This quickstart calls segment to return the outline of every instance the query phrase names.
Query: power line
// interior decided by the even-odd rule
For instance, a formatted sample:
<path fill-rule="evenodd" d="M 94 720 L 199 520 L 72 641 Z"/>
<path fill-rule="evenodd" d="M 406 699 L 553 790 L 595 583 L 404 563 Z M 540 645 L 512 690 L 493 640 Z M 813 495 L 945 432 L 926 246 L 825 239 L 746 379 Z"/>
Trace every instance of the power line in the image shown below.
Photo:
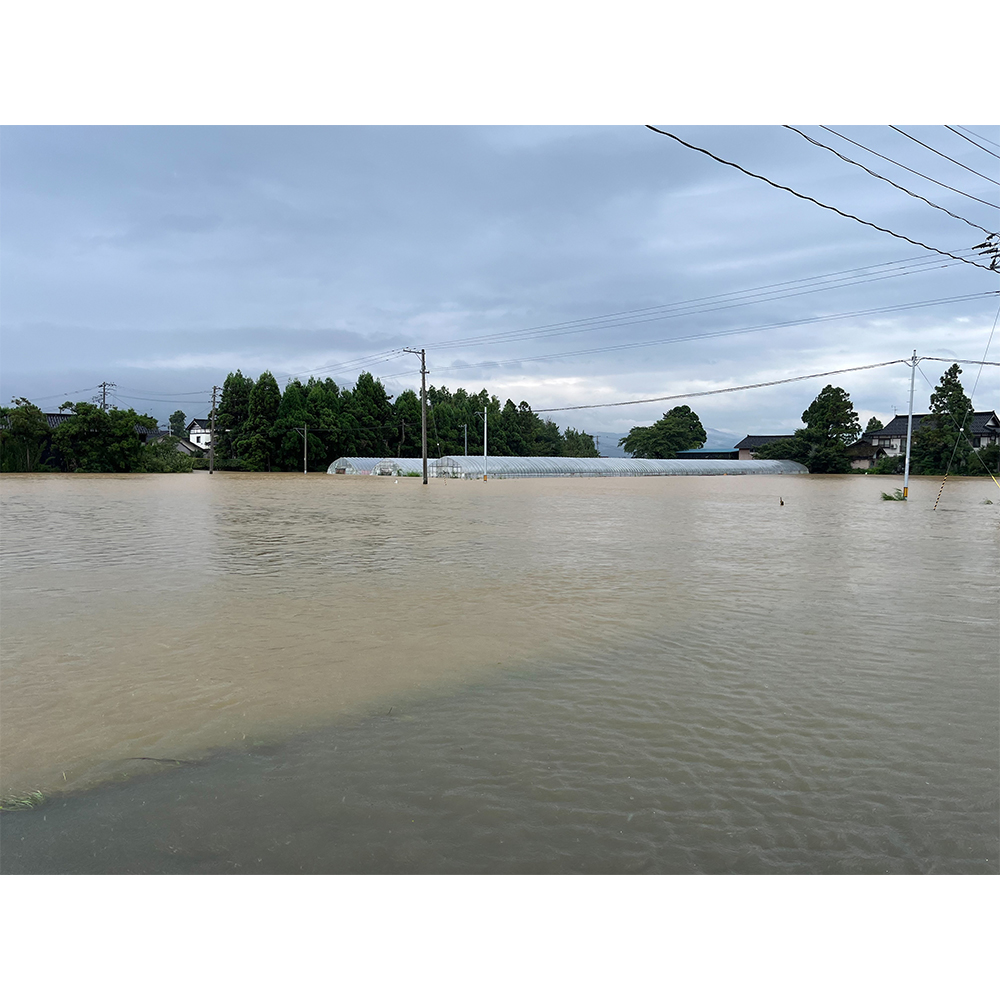
<path fill-rule="evenodd" d="M 983 365 L 1000 367 L 1000 362 L 990 362 L 983 360 L 977 360 L 950 358 L 945 358 L 925 356 L 918 360 L 931 360 L 953 364 Z"/>
<path fill-rule="evenodd" d="M 796 197 L 810 202 L 837 214 L 917 246 L 985 270 L 993 269 L 977 262 L 968 260 L 902 235 L 856 216 L 821 202 L 811 197 L 800 193 L 789 187 L 777 183 L 762 175 L 754 173 L 733 162 L 722 159 L 709 151 L 686 142 L 675 135 L 647 124 L 648 129 L 670 138 L 690 149 L 700 152 L 718 162 L 737 169 L 748 176 L 761 180 L 775 188 L 787 191 Z"/>
<path fill-rule="evenodd" d="M 1000 181 L 982 174 L 970 167 L 952 158 L 946 154 L 910 135 L 904 131 L 894 126 L 888 126 L 888 127 L 928 150 L 935 153 L 948 161 L 961 167 L 981 178 L 1000 187 Z"/>
<path fill-rule="evenodd" d="M 777 385 L 857 371 L 872 369 L 902 363 L 908 363 L 909 359 L 896 359 L 896 360 L 781 379 L 746 385 L 665 396 L 634 400 L 606 403 L 544 408 L 532 411 L 536 413 L 614 407 L 698 397 L 727 393 Z"/>
<path fill-rule="evenodd" d="M 990 236 L 996 235 L 978 224 L 958 215 L 920 195 L 871 170 L 867 167 L 847 157 L 835 149 L 820 142 L 797 129 L 783 124 L 783 128 L 791 130 L 813 144 L 831 152 L 846 162 L 859 167 L 870 175 L 887 183 L 898 190 L 912 197 L 919 199 L 930 206 L 943 212 L 957 220 L 962 221 L 971 226 Z"/>
<path fill-rule="evenodd" d="M 944 183 L 896 161 L 857 142 L 826 126 L 819 125 L 819 127 L 860 148 L 905 170 L 951 191 L 964 196 L 989 207 L 1000 210 L 1000 206 L 981 199 L 973 195 Z"/>
<path fill-rule="evenodd" d="M 986 148 L 968 137 L 961 132 L 949 126 L 944 125 L 944 127 L 955 134 L 964 139 L 981 150 L 994 157 L 1000 159 L 1000 155 Z"/>
<path fill-rule="evenodd" d="M 967 301 L 1000 293 L 989 291 L 944 298 L 914 302 L 781 322 L 774 324 L 764 324 L 723 331 L 686 335 L 686 336 L 612 345 L 575 351 L 481 363 L 470 363 L 438 369 L 443 375 L 453 372 L 537 361 L 544 361 L 606 353 L 613 351 L 652 347 L 704 339 L 711 339 L 751 332 L 757 332 L 885 313 L 905 309 Z M 402 377 L 418 373 L 413 371 L 394 373 L 394 377 Z"/>
<path fill-rule="evenodd" d="M 1000 143 L 995 142 L 995 141 L 980 135 L 976 133 L 967 127 L 959 126 L 961 128 L 965 131 L 972 135 L 973 135 L 982 140 L 1000 148 Z"/>
<path fill-rule="evenodd" d="M 754 290 L 731 294 L 731 301 L 717 301 L 727 296 L 712 296 L 610 315 L 610 318 L 632 316 L 617 322 L 601 322 L 602 317 L 572 321 L 503 334 L 465 338 L 453 341 L 435 342 L 428 345 L 437 348 L 488 345 L 526 340 L 545 339 L 556 336 L 617 328 L 750 305 L 794 297 L 819 291 L 843 288 L 865 283 L 955 266 L 953 263 L 936 262 L 932 265 L 908 269 L 898 268 L 897 272 L 827 283 L 814 282 L 813 286 L 768 295 Z"/>

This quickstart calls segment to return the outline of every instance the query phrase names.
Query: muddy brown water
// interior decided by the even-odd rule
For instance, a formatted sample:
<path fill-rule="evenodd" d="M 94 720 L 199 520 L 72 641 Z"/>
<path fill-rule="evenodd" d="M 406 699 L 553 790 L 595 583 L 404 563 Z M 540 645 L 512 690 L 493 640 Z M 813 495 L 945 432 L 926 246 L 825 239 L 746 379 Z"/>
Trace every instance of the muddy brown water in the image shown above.
<path fill-rule="evenodd" d="M 950 480 L 935 512 L 939 480 L 913 480 L 908 504 L 879 500 L 898 481 L 865 477 L 673 477 L 641 479 L 460 481 L 302 475 L 196 474 L 184 476 L 3 476 L 2 481 L 0 747 L 4 796 L 41 790 L 46 801 L 31 811 L 2 813 L 0 864 L 5 872 L 306 872 L 997 873 L 998 841 L 1000 495 L 991 480 Z"/>

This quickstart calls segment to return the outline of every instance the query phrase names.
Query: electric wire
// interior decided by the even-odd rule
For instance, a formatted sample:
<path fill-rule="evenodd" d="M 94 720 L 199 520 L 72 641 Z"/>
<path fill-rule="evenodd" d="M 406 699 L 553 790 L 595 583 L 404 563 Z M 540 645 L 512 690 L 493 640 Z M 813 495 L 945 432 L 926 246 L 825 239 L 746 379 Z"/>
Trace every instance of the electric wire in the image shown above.
<path fill-rule="evenodd" d="M 765 303 L 831 289 L 838 289 L 895 277 L 912 275 L 954 266 L 956 264 L 935 262 L 924 266 L 888 273 L 814 285 L 803 289 L 767 294 L 760 292 L 733 293 L 732 300 L 713 303 L 709 300 L 722 296 L 707 297 L 703 300 L 690 300 L 691 306 L 685 309 L 686 302 L 633 311 L 634 318 L 617 322 L 600 322 L 600 318 L 576 320 L 528 331 L 465 338 L 453 341 L 433 342 L 427 345 L 438 349 L 463 346 L 481 346 L 547 338 L 569 334 L 619 328 L 646 323 Z M 547 329 L 552 332 L 537 332 Z M 651 315 L 654 309 L 660 311 Z M 701 301 L 705 304 L 696 306 Z M 644 311 L 647 315 L 639 316 Z"/>
<path fill-rule="evenodd" d="M 686 142 L 675 135 L 653 126 L 647 125 L 647 129 L 672 139 L 688 148 L 708 156 L 717 162 L 732 167 L 749 176 L 763 181 L 776 189 L 787 191 L 796 197 L 814 204 L 820 207 L 879 231 L 912 244 L 953 259 L 962 261 L 972 266 L 992 271 L 991 267 L 965 259 L 903 235 L 821 202 L 810 196 L 802 194 L 787 186 L 779 184 L 762 175 L 754 173 L 731 161 L 724 160 L 707 150 Z"/>
<path fill-rule="evenodd" d="M 924 202 L 928 205 L 945 213 L 951 217 L 979 230 L 989 236 L 997 235 L 974 222 L 947 209 L 877 173 L 862 164 L 847 157 L 835 149 L 822 143 L 803 132 L 789 125 L 782 125 L 782 127 L 794 132 L 814 145 L 832 152 L 842 160 L 863 170 L 873 177 L 883 181 L 900 191 Z"/>
<path fill-rule="evenodd" d="M 972 168 L 952 158 L 946 154 L 910 135 L 906 132 L 894 126 L 889 125 L 888 127 L 928 150 L 935 153 L 948 161 L 961 167 L 973 174 L 1000 187 L 1000 181 L 980 173 Z"/>
<path fill-rule="evenodd" d="M 1000 148 L 1000 144 L 986 137 L 980 135 L 967 127 L 959 126 L 961 128 L 965 131 L 972 135 L 973 135 L 982 140 Z"/>
<path fill-rule="evenodd" d="M 875 151 L 864 145 L 826 126 L 819 125 L 819 127 L 837 136 L 843 140 L 922 178 L 986 206 L 1000 210 L 1000 206 L 977 197 L 973 195 L 944 183 Z"/>
<path fill-rule="evenodd" d="M 932 253 L 912 257 L 791 280 L 637 309 L 621 311 L 497 333 L 431 342 L 428 347 L 438 349 L 491 345 L 617 328 L 740 306 L 756 304 L 818 291 L 842 288 L 892 277 L 902 277 L 955 266 L 955 263 L 940 263 Z M 313 373 L 355 370 L 359 361 L 337 363 L 309 370 Z M 363 362 L 381 356 L 380 365 L 404 353 L 398 350 L 357 360 Z M 796 285 L 807 287 L 787 290 Z"/>
<path fill-rule="evenodd" d="M 728 330 L 606 346 L 552 354 L 495 361 L 451 365 L 437 370 L 443 374 L 465 370 L 498 367 L 526 362 L 555 360 L 570 357 L 587 356 L 615 351 L 658 346 L 704 339 L 713 339 L 745 333 L 808 325 L 822 322 L 880 314 L 893 311 L 977 299 L 1000 293 L 991 291 L 944 298 L 914 302 L 787 321 L 774 324 L 763 324 Z M 398 378 L 420 373 L 419 370 L 392 373 Z"/>
<path fill-rule="evenodd" d="M 895 360 L 774 380 L 745 385 L 641 399 L 604 403 L 542 408 L 532 411 L 536 413 L 615 407 L 715 395 L 778 385 L 858 371 L 884 367 L 908 362 L 910 359 L 895 359 Z"/>
<path fill-rule="evenodd" d="M 1000 160 L 1000 155 L 986 148 L 968 137 L 961 132 L 949 126 L 943 126 L 947 129 L 988 154 Z"/>

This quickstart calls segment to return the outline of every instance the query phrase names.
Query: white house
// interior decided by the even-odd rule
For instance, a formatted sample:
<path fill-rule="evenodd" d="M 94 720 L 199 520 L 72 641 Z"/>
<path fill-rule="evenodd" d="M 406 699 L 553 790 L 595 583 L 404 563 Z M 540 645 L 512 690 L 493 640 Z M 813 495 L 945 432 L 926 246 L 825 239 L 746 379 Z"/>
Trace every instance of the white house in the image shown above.
<path fill-rule="evenodd" d="M 193 419 L 186 428 L 189 436 L 189 441 L 204 449 L 208 449 L 211 442 L 211 424 L 209 420 L 197 419 Z"/>

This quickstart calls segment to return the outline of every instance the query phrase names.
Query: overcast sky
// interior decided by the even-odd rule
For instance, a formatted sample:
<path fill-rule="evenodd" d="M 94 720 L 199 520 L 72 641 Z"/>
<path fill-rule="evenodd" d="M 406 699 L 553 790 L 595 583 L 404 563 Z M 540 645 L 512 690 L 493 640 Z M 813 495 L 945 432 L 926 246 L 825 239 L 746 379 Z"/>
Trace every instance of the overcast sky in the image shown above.
<path fill-rule="evenodd" d="M 426 346 L 431 384 L 480 389 L 540 408 L 608 402 L 734 386 L 921 355 L 982 359 L 999 306 L 998 275 L 939 255 L 824 210 L 640 127 L 288 127 L 6 127 L 0 136 L 0 219 L 2 223 L 2 399 L 25 396 L 51 411 L 66 399 L 90 399 L 101 381 L 116 382 L 113 400 L 164 420 L 178 407 L 190 417 L 206 415 L 211 387 L 237 368 L 255 378 L 267 368 L 284 384 L 292 375 L 328 375 L 347 387 L 367 368 L 394 394 L 420 385 L 412 356 L 387 353 Z M 892 188 L 782 127 L 698 127 L 656 123 L 687 141 L 829 204 L 941 250 L 962 253 L 985 238 L 981 231 Z M 899 366 L 689 400 L 716 445 L 729 445 L 747 433 L 781 433 L 800 425 L 800 414 L 827 381 L 848 389 L 862 417 L 889 418 L 908 404 L 909 369 Z M 842 135 L 985 202 L 1000 204 L 999 187 L 886 127 L 833 126 Z M 800 129 L 988 231 L 1000 229 L 998 210 L 922 179 L 815 126 Z M 559 424 L 602 433 L 602 447 L 676 402 L 550 413 Z M 905 132 L 990 178 L 1000 178 L 1000 161 L 942 126 L 903 126 Z M 984 368 L 976 394 L 977 409 L 1000 407 L 999 369 Z M 948 364 L 926 360 L 917 376 L 916 408 L 926 410 L 930 388 Z M 969 138 L 1000 154 L 1000 128 L 972 124 Z M 966 366 L 965 389 L 971 390 L 978 368 Z M 550 327 L 625 312 L 597 323 Z M 997 335 L 988 359 L 1000 360 Z"/>

